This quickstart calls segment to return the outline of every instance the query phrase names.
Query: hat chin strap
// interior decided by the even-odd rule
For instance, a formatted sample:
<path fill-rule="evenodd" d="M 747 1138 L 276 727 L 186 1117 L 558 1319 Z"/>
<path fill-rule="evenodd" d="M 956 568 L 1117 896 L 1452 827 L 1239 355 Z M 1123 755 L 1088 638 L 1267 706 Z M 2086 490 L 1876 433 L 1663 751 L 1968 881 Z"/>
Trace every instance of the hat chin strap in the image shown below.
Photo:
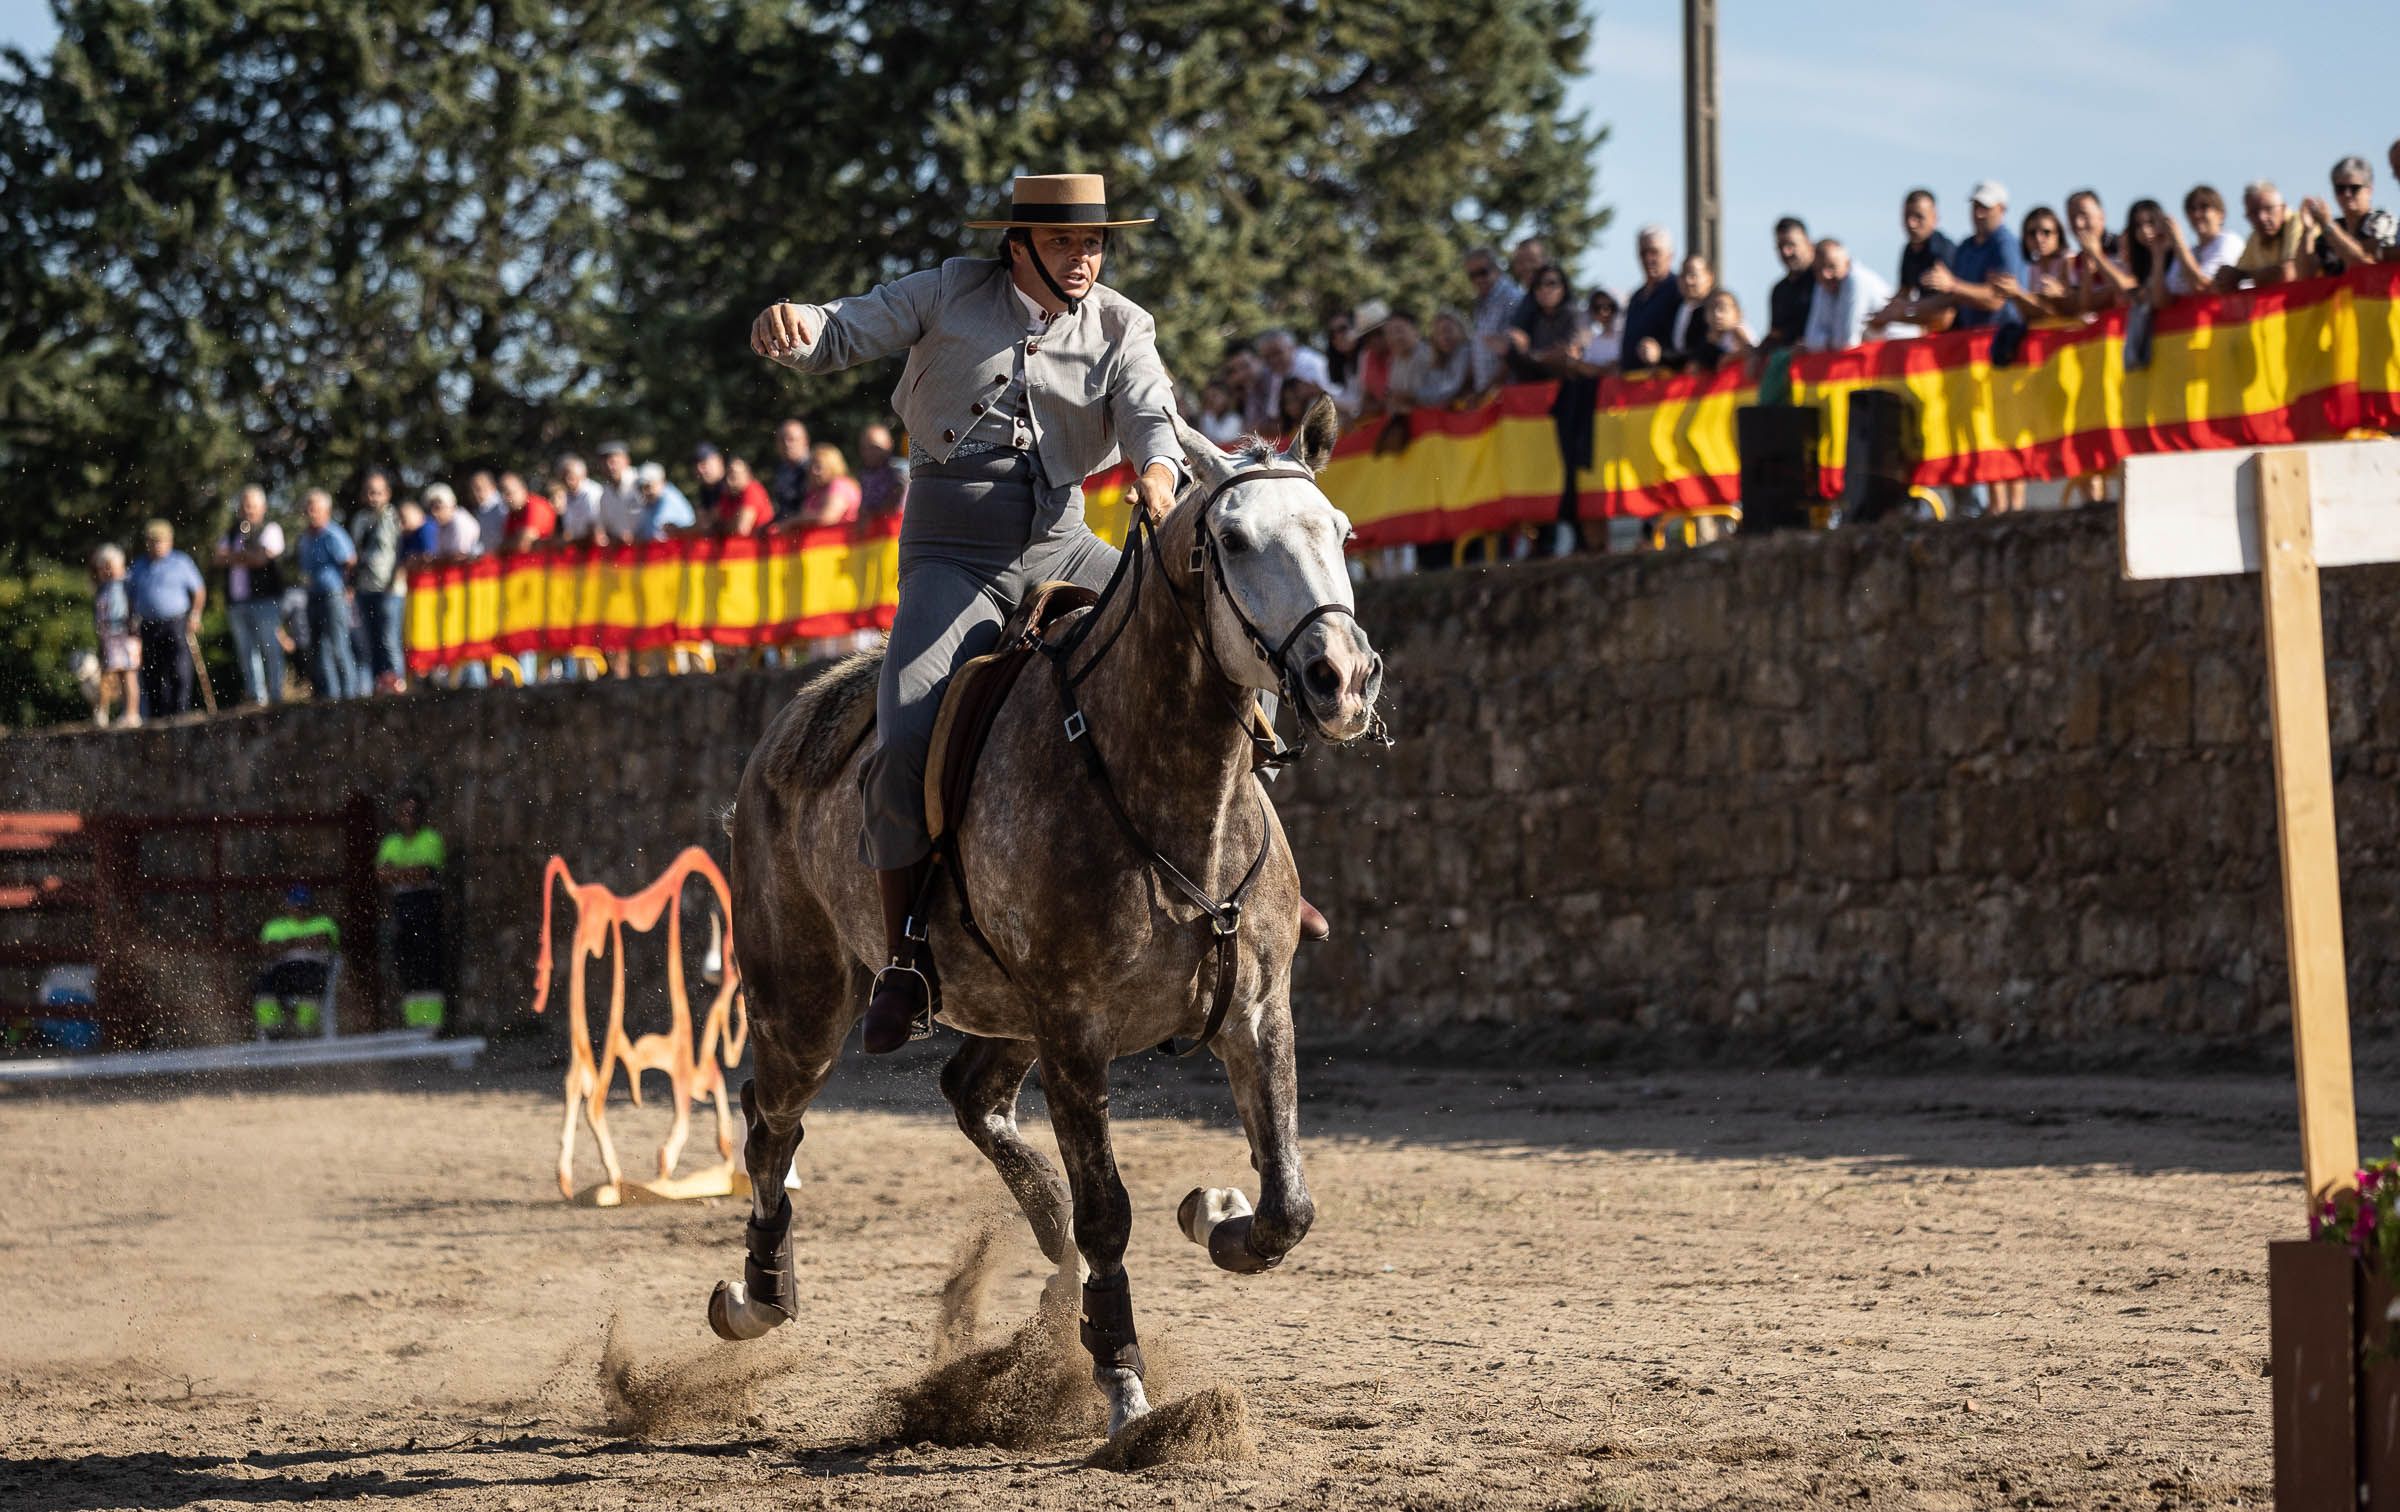
<path fill-rule="evenodd" d="M 1071 316 L 1078 312 L 1081 300 L 1067 294 L 1049 270 L 1033 244 L 1030 231 L 1018 227 L 1009 234 L 1016 239 L 1044 285 L 1064 305 L 1064 313 Z"/>

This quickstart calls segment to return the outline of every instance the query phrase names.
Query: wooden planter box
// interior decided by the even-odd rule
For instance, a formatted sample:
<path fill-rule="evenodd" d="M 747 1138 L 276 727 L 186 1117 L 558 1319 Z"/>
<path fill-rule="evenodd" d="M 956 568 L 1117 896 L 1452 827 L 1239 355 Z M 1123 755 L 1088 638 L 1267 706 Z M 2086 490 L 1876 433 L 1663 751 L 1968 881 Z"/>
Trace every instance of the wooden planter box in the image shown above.
<path fill-rule="evenodd" d="M 2344 1249 L 2313 1240 L 2270 1244 L 2271 1357 L 2276 1506 L 2282 1512 L 2400 1512 L 2400 1360 L 2394 1359 L 2397 1326 L 2390 1313 L 2400 1294 L 2379 1278 L 2368 1277 Z"/>

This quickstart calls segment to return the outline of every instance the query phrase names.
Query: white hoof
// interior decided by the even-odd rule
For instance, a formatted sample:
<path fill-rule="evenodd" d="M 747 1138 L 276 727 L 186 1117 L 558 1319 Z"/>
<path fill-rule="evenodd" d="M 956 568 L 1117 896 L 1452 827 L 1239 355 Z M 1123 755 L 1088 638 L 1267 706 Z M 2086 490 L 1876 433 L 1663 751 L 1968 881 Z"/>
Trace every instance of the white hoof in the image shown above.
<path fill-rule="evenodd" d="M 1129 1423 L 1148 1414 L 1150 1409 L 1141 1377 L 1127 1368 L 1094 1368 L 1094 1380 L 1109 1403 L 1109 1435 L 1113 1438 Z"/>
<path fill-rule="evenodd" d="M 720 1281 L 712 1293 L 708 1306 L 708 1319 L 713 1332 L 722 1339 L 738 1342 L 758 1339 L 790 1319 L 778 1309 L 749 1299 L 743 1282 Z"/>
<path fill-rule="evenodd" d="M 1253 1214 L 1253 1205 L 1241 1190 L 1229 1188 L 1203 1188 L 1192 1190 L 1179 1207 L 1179 1225 L 1186 1238 L 1206 1248 L 1216 1227 L 1229 1218 Z"/>

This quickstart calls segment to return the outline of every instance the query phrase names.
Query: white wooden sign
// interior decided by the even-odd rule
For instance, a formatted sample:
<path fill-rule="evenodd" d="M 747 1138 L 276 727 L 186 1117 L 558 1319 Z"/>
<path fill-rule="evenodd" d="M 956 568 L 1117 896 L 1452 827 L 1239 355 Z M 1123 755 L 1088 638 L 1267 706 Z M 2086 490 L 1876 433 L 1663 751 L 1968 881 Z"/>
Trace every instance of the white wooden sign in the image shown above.
<path fill-rule="evenodd" d="M 2255 460 L 2263 448 L 2135 456 L 2127 460 L 2121 534 L 2123 573 L 2131 580 L 2251 573 L 2261 569 Z M 2400 560 L 2400 440 L 2326 443 L 2277 449 L 2307 458 L 2316 565 L 2323 568 Z"/>
<path fill-rule="evenodd" d="M 2304 1176 L 2311 1205 L 2352 1184 L 2357 1149 L 2318 568 L 2400 560 L 2400 441 L 2377 440 L 2129 458 L 2120 528 L 2123 571 L 2128 578 L 2165 578 L 2258 572 L 2262 587 Z"/>

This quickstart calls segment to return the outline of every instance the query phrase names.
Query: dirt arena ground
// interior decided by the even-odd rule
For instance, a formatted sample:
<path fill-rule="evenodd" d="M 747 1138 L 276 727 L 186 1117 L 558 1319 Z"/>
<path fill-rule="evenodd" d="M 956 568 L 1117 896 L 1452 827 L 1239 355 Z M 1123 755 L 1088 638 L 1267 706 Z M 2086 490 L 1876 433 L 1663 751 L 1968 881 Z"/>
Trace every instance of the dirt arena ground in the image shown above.
<path fill-rule="evenodd" d="M 2270 1481 L 2264 1243 L 2300 1221 L 2291 1089 L 2281 1076 L 2188 1079 L 1472 1073 L 1345 1062 L 1304 1069 L 1316 1232 L 1277 1274 L 1223 1276 L 1174 1229 L 1174 1206 L 1194 1184 L 1250 1184 L 1221 1073 L 1145 1059 L 1122 1068 L 1118 1153 L 1138 1214 L 1130 1267 L 1158 1402 L 1220 1387 L 1219 1460 L 1120 1473 L 1082 1467 L 1099 1442 L 1089 1390 L 1045 1393 L 1038 1327 L 1006 1382 L 1022 1447 L 941 1447 L 899 1402 L 937 1351 L 943 1283 L 1004 1199 L 937 1101 L 931 1052 L 893 1068 L 848 1066 L 809 1128 L 797 1233 L 802 1321 L 757 1345 L 718 1345 L 702 1319 L 710 1284 L 739 1270 L 738 1204 L 570 1208 L 552 1185 L 557 1083 L 526 1071 L 433 1088 L 333 1084 L 0 1098 L 0 1507 L 240 1506 L 338 1501 L 467 1508 L 808 1507 L 2261 1508 Z M 1012 1222 L 993 1251 L 979 1342 L 996 1342 L 1033 1314 L 1043 1278 L 1030 1239 Z M 662 1125 L 656 1110 L 616 1115 L 619 1145 L 638 1174 Z M 2394 1108 L 2369 1099 L 2367 1127 L 2391 1128 Z"/>

